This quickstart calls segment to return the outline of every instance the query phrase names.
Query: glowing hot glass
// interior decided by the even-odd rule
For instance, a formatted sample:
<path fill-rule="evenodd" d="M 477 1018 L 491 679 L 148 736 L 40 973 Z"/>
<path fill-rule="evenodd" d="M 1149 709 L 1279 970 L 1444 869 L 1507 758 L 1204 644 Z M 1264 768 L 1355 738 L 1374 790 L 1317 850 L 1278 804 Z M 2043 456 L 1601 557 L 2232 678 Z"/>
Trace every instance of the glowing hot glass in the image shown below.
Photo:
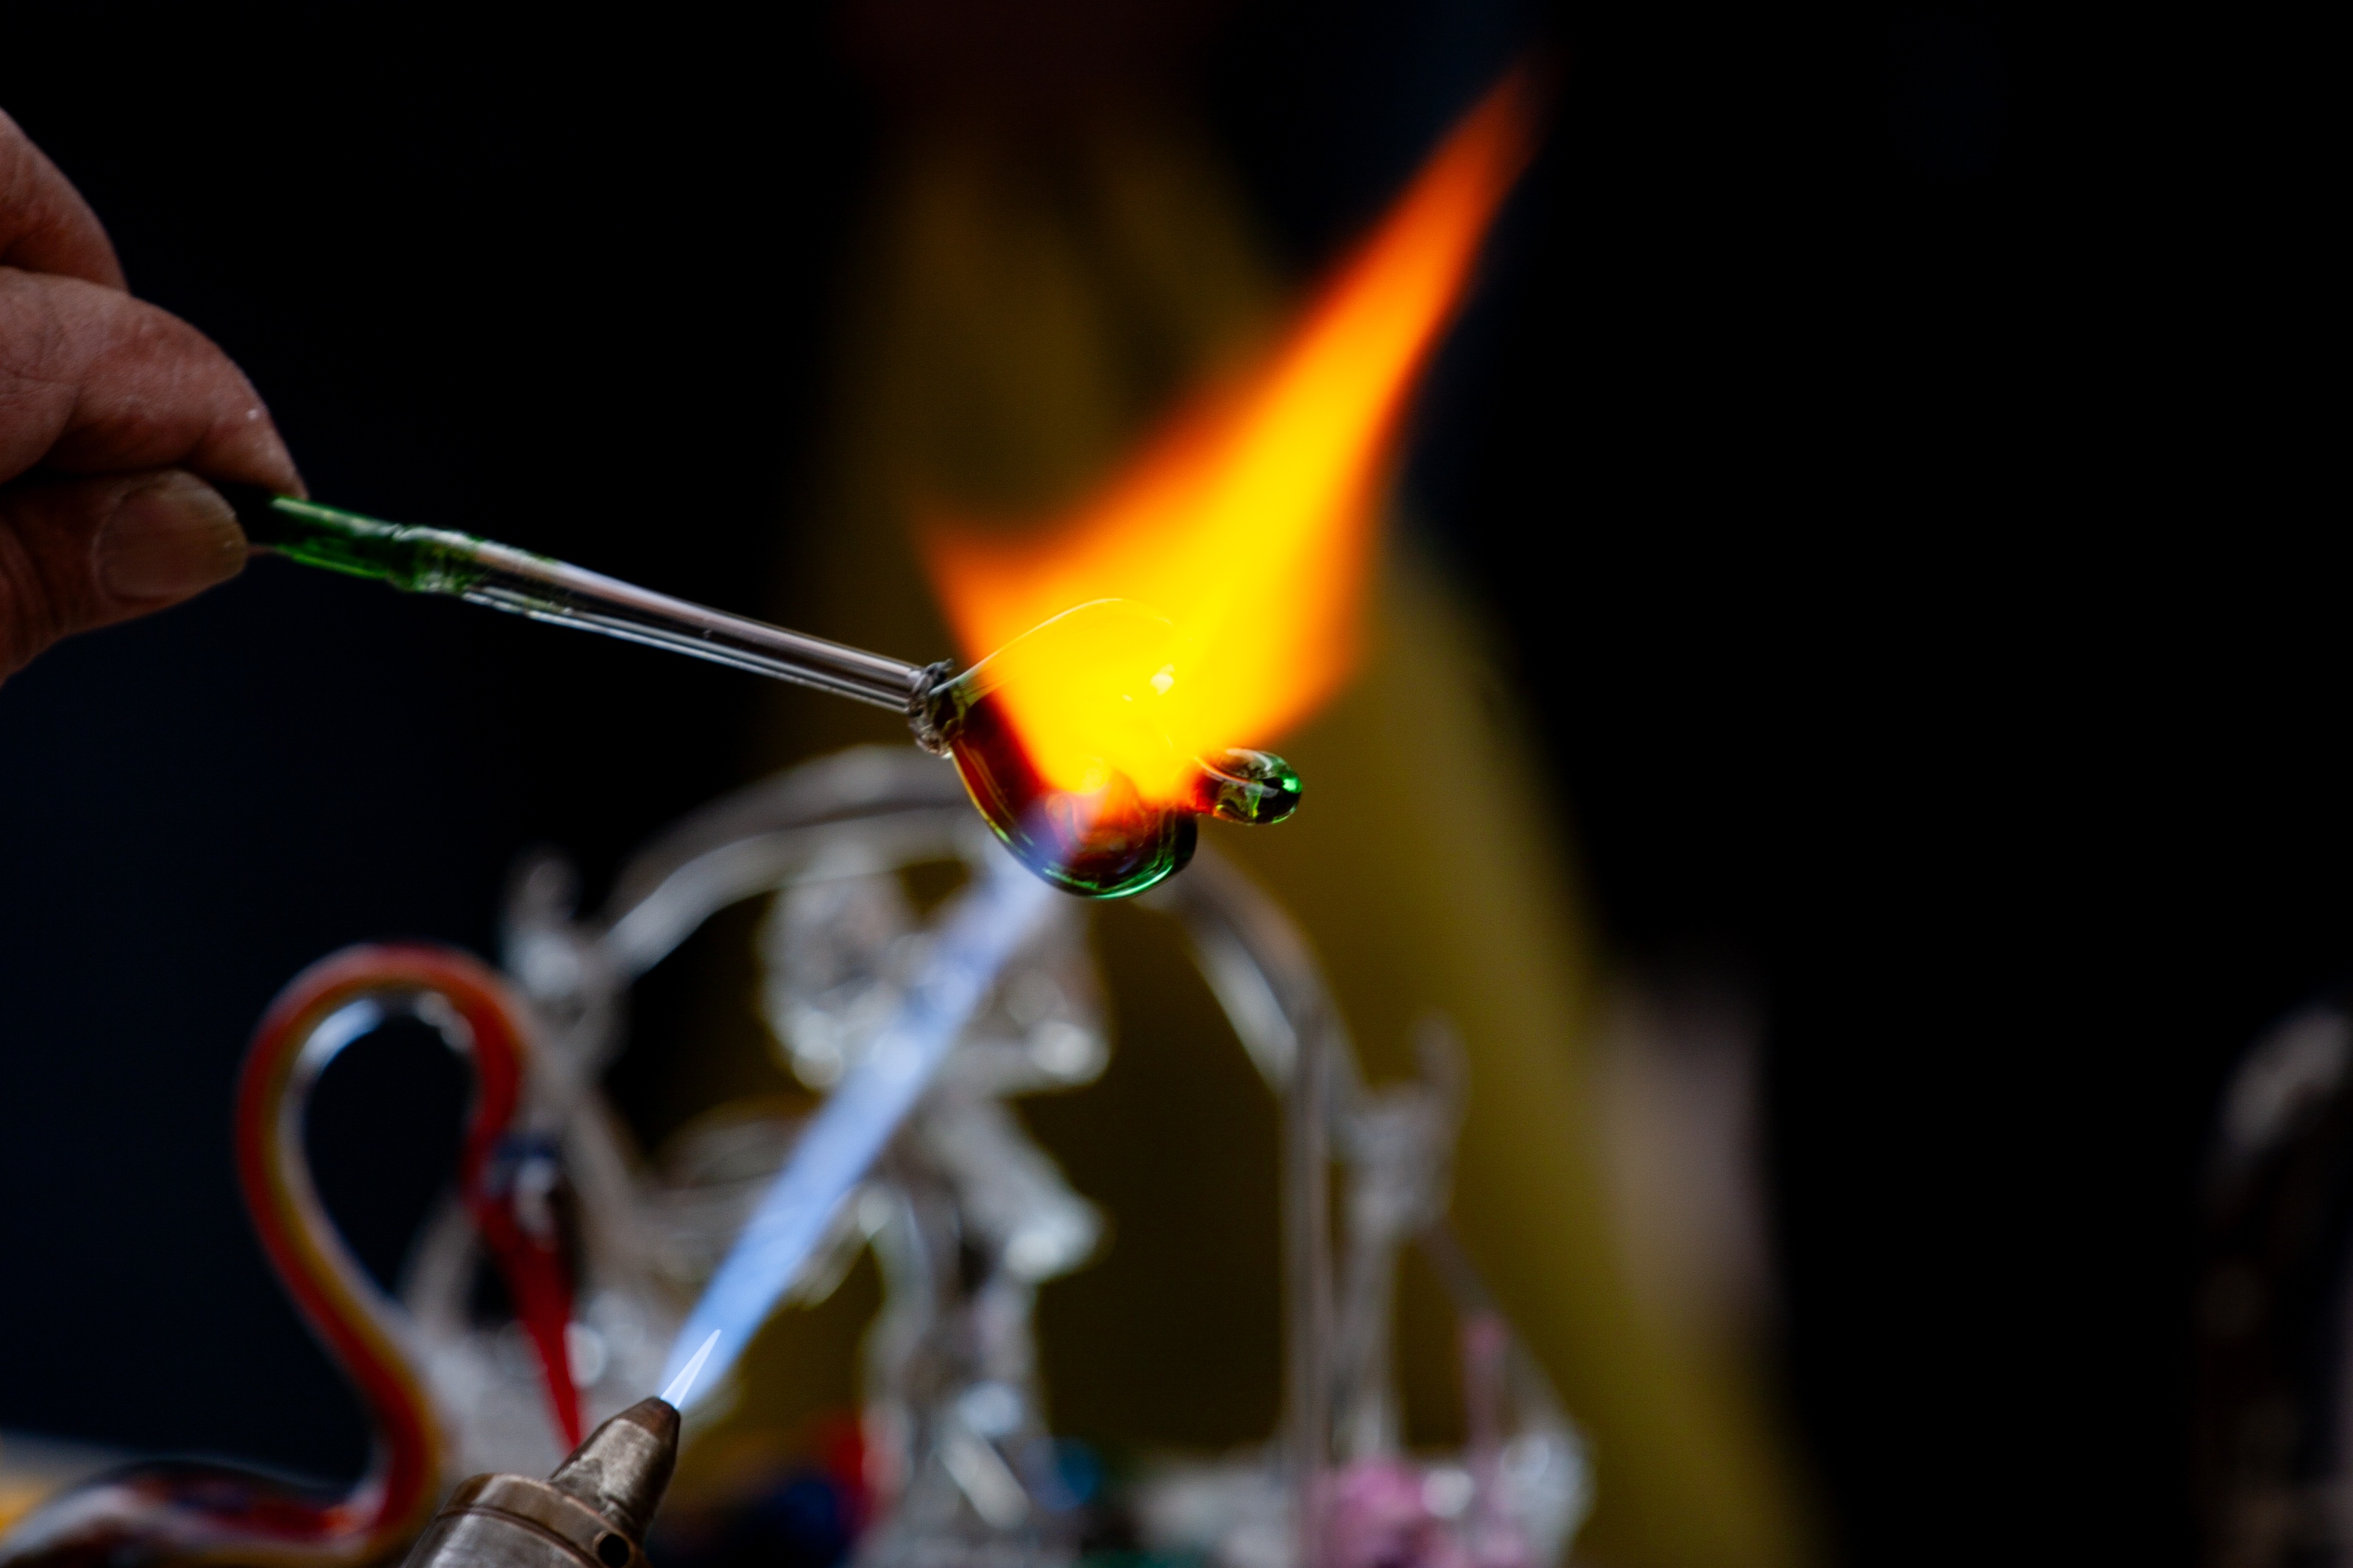
<path fill-rule="evenodd" d="M 1195 756 L 1171 740 L 1187 728 L 1188 650 L 1176 625 L 1146 606 L 1125 600 L 1098 600 L 1054 616 L 962 673 L 929 688 L 914 719 L 920 742 L 954 759 L 971 798 L 999 839 L 1028 867 L 1060 888 L 1093 898 L 1140 892 L 1183 868 L 1193 853 L 1200 814 L 1254 826 L 1281 821 L 1296 808 L 1302 789 L 1295 771 L 1272 753 L 1237 748 Z"/>

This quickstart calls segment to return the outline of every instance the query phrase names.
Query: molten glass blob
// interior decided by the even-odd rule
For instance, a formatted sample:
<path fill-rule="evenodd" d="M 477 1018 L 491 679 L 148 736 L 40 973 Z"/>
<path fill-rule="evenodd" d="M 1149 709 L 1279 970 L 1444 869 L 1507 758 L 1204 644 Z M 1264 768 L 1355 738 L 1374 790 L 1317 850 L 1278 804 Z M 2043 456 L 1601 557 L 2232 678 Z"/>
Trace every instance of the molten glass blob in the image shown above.
<path fill-rule="evenodd" d="M 917 723 L 925 743 L 952 756 L 971 798 L 999 839 L 1030 869 L 1060 888 L 1087 897 L 1121 897 L 1143 891 L 1185 867 L 1194 851 L 1199 814 L 1250 825 L 1279 823 L 1295 809 L 1302 791 L 1298 774 L 1278 755 L 1238 748 L 1194 756 L 1176 747 L 1170 736 L 1187 731 L 1185 640 L 1173 622 L 1131 601 L 1101 600 L 1056 616 L 927 694 Z"/>

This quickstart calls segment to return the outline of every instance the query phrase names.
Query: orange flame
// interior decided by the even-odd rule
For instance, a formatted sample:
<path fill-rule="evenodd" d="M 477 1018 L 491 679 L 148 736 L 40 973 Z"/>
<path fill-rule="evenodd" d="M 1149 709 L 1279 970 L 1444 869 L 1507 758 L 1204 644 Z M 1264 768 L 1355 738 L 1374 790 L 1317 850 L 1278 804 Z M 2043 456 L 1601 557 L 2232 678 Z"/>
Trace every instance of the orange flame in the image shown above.
<path fill-rule="evenodd" d="M 1145 799 L 1167 805 L 1184 798 L 1187 759 L 1240 744 L 1268 744 L 1335 690 L 1354 668 L 1361 609 L 1377 542 L 1379 487 L 1409 391 L 1461 295 L 1485 229 L 1531 152 L 1534 119 L 1527 82 L 1511 73 L 1453 129 L 1364 246 L 1327 282 L 1273 352 L 1238 383 L 1211 389 L 1183 408 L 1096 497 L 1062 521 L 1023 538 L 989 540 L 934 526 L 923 537 L 927 567 L 966 655 L 977 659 L 1071 606 L 1108 597 L 1141 601 L 1175 622 L 1174 656 L 1153 657 L 1149 669 L 1168 744 L 1108 758 L 1101 713 L 1104 670 L 1087 658 L 1033 658 L 999 694 L 1033 763 L 1057 788 L 1097 788 L 1105 759 L 1133 778 Z"/>

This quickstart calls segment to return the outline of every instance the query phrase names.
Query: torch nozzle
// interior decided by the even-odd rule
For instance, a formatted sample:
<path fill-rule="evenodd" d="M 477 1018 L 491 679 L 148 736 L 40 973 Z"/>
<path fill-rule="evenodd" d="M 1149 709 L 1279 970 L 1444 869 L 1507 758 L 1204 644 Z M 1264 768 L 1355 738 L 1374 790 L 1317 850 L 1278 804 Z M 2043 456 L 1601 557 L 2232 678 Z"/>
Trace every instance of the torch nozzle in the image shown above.
<path fill-rule="evenodd" d="M 549 1479 L 549 1484 L 586 1504 L 632 1537 L 641 1539 L 669 1483 L 678 1456 L 681 1414 L 662 1399 L 649 1397 L 616 1415 L 595 1430 Z"/>
<path fill-rule="evenodd" d="M 605 1422 L 545 1480 L 513 1475 L 483 1475 L 460 1484 L 409 1553 L 405 1568 L 649 1568 L 641 1543 L 675 1468 L 681 1420 L 677 1410 L 659 1398 L 647 1398 Z"/>

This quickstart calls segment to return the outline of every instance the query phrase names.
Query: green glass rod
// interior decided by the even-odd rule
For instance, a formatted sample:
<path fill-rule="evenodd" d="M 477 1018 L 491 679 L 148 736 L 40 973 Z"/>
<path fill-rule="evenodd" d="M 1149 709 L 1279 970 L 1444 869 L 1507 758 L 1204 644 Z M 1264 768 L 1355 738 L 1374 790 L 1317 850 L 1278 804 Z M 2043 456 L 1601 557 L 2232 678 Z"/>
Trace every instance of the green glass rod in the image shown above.
<path fill-rule="evenodd" d="M 659 647 L 910 714 L 946 667 L 920 667 L 685 601 L 555 560 L 453 531 L 396 524 L 251 487 L 221 485 L 251 543 L 305 564 L 384 582 L 406 591 L 454 596 L 541 621 Z"/>

